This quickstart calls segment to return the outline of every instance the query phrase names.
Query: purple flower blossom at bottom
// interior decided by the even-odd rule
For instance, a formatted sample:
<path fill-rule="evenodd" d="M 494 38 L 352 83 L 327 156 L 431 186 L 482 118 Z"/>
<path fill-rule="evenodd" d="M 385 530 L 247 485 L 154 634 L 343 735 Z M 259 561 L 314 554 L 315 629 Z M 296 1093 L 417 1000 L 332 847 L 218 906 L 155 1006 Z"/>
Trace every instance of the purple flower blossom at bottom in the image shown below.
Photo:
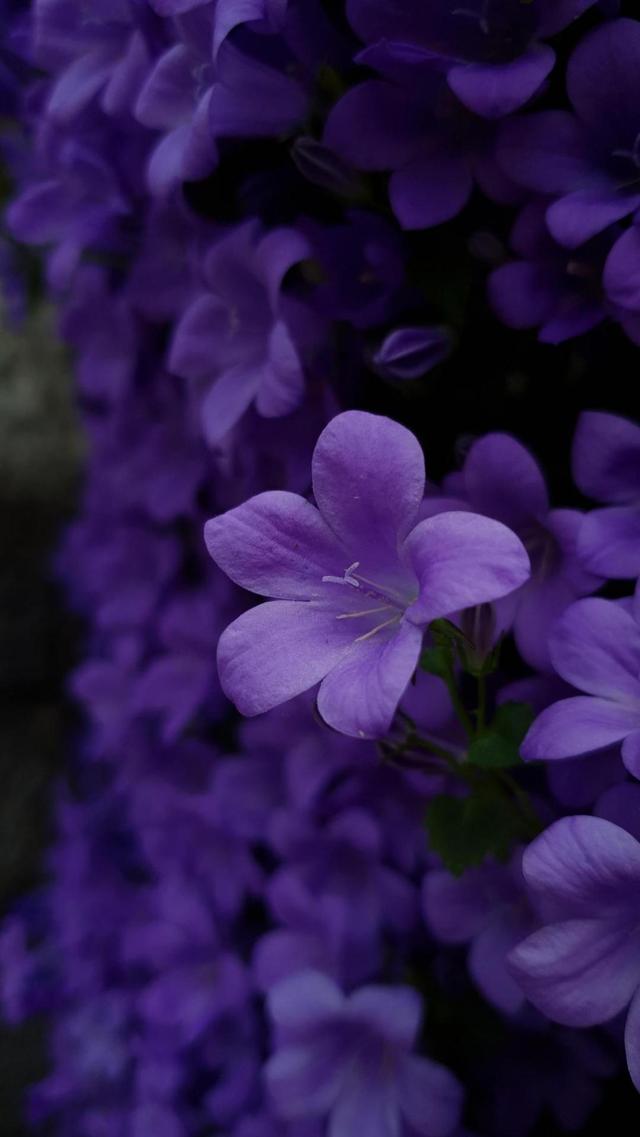
<path fill-rule="evenodd" d="M 389 1137 L 402 1133 L 420 1134 L 424 1137 L 445 1137 L 454 1130 L 459 1118 L 463 1092 L 455 1077 L 444 1066 L 412 1053 L 421 1017 L 420 997 L 409 987 L 364 986 L 346 998 L 333 981 L 318 972 L 306 971 L 282 981 L 270 992 L 269 1007 L 276 1030 L 277 1048 L 265 1067 L 267 1086 L 276 1109 L 283 1118 L 293 1120 L 329 1117 L 329 1137 L 351 1137 L 359 1131 L 370 1137 Z"/>
<path fill-rule="evenodd" d="M 545 918 L 545 924 L 513 950 L 510 957 L 511 970 L 528 998 L 548 1017 L 572 1027 L 586 1027 L 612 1019 L 630 1004 L 625 1033 L 625 1045 L 629 1070 L 636 1086 L 640 1089 L 640 956 L 640 924 L 637 917 L 640 901 L 640 844 L 627 832 L 603 818 L 581 816 L 560 819 L 532 843 L 523 856 L 524 876 Z"/>

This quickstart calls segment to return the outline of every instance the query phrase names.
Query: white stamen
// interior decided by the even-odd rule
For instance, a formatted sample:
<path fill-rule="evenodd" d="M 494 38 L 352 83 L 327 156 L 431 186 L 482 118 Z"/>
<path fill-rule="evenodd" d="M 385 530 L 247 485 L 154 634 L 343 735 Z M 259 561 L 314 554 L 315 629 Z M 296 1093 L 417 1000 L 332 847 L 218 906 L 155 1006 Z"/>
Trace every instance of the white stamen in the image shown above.
<path fill-rule="evenodd" d="M 345 569 L 343 577 L 340 577 L 332 575 L 326 575 L 321 578 L 322 583 L 327 583 L 346 584 L 359 589 L 359 582 L 352 577 L 353 570 L 359 567 L 360 562 L 356 561 Z"/>
<path fill-rule="evenodd" d="M 400 615 L 394 616 L 388 620 L 383 622 L 364 634 L 356 638 L 355 642 L 362 642 L 374 636 L 379 631 L 388 626 L 400 622 Z"/>
<path fill-rule="evenodd" d="M 380 612 L 391 610 L 391 606 L 387 605 L 376 607 L 356 612 L 343 613 L 336 616 L 336 619 L 345 619 L 356 618 Z"/>

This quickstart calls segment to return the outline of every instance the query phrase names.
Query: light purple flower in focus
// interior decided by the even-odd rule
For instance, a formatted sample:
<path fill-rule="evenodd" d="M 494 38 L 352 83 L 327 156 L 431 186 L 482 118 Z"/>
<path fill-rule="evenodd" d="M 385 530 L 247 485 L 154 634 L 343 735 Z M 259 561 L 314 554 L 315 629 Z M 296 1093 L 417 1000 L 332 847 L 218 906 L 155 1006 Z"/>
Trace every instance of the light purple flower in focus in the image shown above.
<path fill-rule="evenodd" d="M 363 738 L 383 735 L 416 668 L 425 627 L 435 619 L 512 592 L 529 577 L 529 560 L 520 540 L 501 523 L 466 512 L 444 513 L 414 525 L 424 491 L 424 460 L 417 439 L 403 427 L 387 418 L 354 411 L 337 416 L 323 431 L 315 448 L 312 467 L 316 506 L 290 493 L 266 492 L 206 523 L 205 538 L 211 557 L 237 583 L 272 600 L 248 611 L 226 629 L 218 644 L 218 665 L 222 687 L 243 714 L 260 714 L 321 682 L 317 706 L 326 723 L 347 734 Z"/>
<path fill-rule="evenodd" d="M 580 816 L 560 819 L 535 840 L 524 854 L 523 869 L 528 885 L 544 913 L 546 924 L 523 941 L 510 955 L 511 969 L 528 998 L 548 1017 L 572 1027 L 585 1027 L 608 1021 L 630 1005 L 625 1032 L 625 1046 L 629 1070 L 636 1086 L 640 1090 L 640 918 L 640 843 L 626 831 L 603 818 Z"/>
<path fill-rule="evenodd" d="M 461 1109 L 462 1091 L 457 1080 L 446 1068 L 426 1058 L 412 1054 L 421 1018 L 420 996 L 410 987 L 363 986 L 346 998 L 333 981 L 318 972 L 305 971 L 281 982 L 270 992 L 269 1007 L 276 1030 L 277 1048 L 265 1067 L 267 1086 L 277 1111 L 286 1121 L 329 1117 L 329 1137 L 353 1137 L 357 1131 L 372 1137 L 388 1137 L 407 1131 L 427 1137 L 445 1137 L 455 1129 Z"/>

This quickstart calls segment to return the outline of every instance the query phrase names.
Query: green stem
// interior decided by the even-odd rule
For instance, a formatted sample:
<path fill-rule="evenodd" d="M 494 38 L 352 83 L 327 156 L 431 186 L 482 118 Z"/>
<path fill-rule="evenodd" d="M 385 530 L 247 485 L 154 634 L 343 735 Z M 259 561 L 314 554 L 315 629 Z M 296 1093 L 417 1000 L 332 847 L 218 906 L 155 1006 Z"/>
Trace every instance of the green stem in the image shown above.
<path fill-rule="evenodd" d="M 543 827 L 535 809 L 526 793 L 514 778 L 504 770 L 495 772 L 499 779 L 517 803 L 522 817 L 525 822 L 531 838 L 536 837 L 541 831 Z"/>
<path fill-rule="evenodd" d="M 476 714 L 476 734 L 481 734 L 485 727 L 486 717 L 486 678 L 483 674 L 477 677 L 478 691 L 478 700 Z"/>
<path fill-rule="evenodd" d="M 475 731 L 470 716 L 466 709 L 459 693 L 452 666 L 444 680 L 446 685 L 456 714 L 468 737 L 473 738 Z"/>
<path fill-rule="evenodd" d="M 459 764 L 457 759 L 453 752 L 435 742 L 415 736 L 412 736 L 406 740 L 408 747 L 431 753 L 443 759 L 451 769 L 459 770 Z"/>

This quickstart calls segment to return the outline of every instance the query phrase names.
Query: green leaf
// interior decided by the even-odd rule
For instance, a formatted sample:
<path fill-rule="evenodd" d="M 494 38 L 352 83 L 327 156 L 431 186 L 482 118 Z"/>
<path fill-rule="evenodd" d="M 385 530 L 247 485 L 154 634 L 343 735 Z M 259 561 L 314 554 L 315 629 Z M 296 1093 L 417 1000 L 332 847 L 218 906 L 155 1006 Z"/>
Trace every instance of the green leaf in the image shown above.
<path fill-rule="evenodd" d="M 424 649 L 421 655 L 420 660 L 420 668 L 429 673 L 444 678 L 448 676 L 451 666 L 451 654 L 447 647 L 440 646 Z"/>
<path fill-rule="evenodd" d="M 440 795 L 434 798 L 427 807 L 426 822 L 431 849 L 439 855 L 446 868 L 453 874 L 459 876 L 467 869 L 480 865 L 489 855 L 501 860 L 507 859 L 514 843 L 522 837 L 522 823 L 513 802 L 496 787 L 480 787 L 464 799 L 446 795 Z"/>
<path fill-rule="evenodd" d="M 485 768 L 504 769 L 522 764 L 519 751 L 523 739 L 534 717 L 532 710 L 527 704 L 511 702 L 499 707 L 490 727 L 471 743 L 468 752 L 467 759 L 471 764 Z"/>

